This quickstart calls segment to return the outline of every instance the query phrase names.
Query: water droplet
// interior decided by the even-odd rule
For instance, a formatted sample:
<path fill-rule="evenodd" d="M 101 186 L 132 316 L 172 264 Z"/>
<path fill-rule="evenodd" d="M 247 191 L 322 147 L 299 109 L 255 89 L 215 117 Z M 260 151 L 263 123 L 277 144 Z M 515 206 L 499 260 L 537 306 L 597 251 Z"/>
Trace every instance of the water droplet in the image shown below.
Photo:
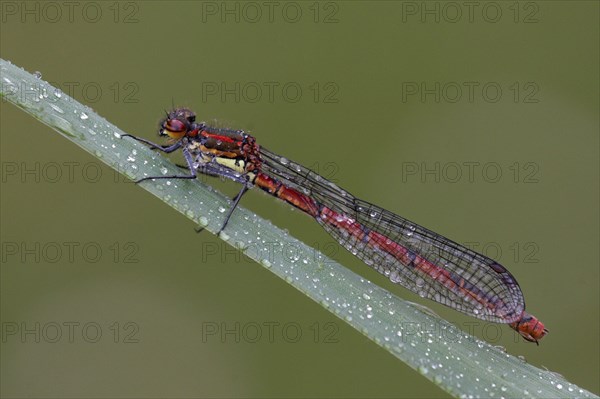
<path fill-rule="evenodd" d="M 83 111 L 80 115 L 80 119 L 85 120 L 86 120 L 90 117 L 85 113 Z"/>
<path fill-rule="evenodd" d="M 49 106 L 55 111 L 61 114 L 64 114 L 64 111 L 58 106 L 52 103 L 50 103 Z"/>
<path fill-rule="evenodd" d="M 137 177 L 135 173 L 131 171 L 128 170 L 124 172 L 127 177 L 132 180 L 137 180 Z"/>
<path fill-rule="evenodd" d="M 71 123 L 66 120 L 62 118 L 57 116 L 53 116 L 53 118 L 54 122 L 59 129 L 65 133 L 71 135 L 71 136 L 73 135 L 68 132 L 72 132 L 72 127 Z"/>
<path fill-rule="evenodd" d="M 223 231 L 222 230 L 219 234 L 219 237 L 224 240 L 227 241 L 230 239 L 230 236 L 226 233 Z"/>
<path fill-rule="evenodd" d="M 42 77 L 42 73 L 39 71 L 35 71 L 33 74 L 36 79 L 41 79 Z"/>
<path fill-rule="evenodd" d="M 389 279 L 394 283 L 401 283 L 403 279 L 402 278 L 398 271 L 395 270 L 390 274 Z"/>

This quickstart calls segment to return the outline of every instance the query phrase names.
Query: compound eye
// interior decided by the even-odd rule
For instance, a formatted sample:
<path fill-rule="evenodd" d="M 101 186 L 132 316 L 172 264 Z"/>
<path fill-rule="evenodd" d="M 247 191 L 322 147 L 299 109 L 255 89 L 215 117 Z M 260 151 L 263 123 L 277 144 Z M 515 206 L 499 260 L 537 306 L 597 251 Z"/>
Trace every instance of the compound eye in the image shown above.
<path fill-rule="evenodd" d="M 159 136 L 167 136 L 173 139 L 180 139 L 185 136 L 188 132 L 189 126 L 186 122 L 179 119 L 174 119 L 168 118 L 161 123 L 161 128 L 159 131 Z"/>
<path fill-rule="evenodd" d="M 163 129 L 170 131 L 175 133 L 180 132 L 187 130 L 187 124 L 177 119 L 167 119 L 163 124 Z"/>

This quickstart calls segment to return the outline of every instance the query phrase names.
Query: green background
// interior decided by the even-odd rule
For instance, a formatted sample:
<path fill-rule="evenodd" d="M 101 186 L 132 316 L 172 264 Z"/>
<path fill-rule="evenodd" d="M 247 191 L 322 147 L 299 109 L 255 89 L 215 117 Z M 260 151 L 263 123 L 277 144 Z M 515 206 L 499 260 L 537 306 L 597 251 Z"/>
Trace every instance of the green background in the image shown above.
<path fill-rule="evenodd" d="M 193 107 L 202 119 L 218 118 L 222 124 L 251 130 L 261 145 L 317 170 L 353 193 L 463 243 L 470 243 L 499 259 L 519 279 L 530 310 L 552 331 L 538 347 L 516 339 L 508 327 L 494 328 L 406 292 L 340 249 L 316 223 L 259 192 L 246 195 L 243 205 L 319 248 L 375 283 L 426 306 L 475 334 L 599 394 L 599 283 L 598 2 L 475 2 L 472 16 L 464 3 L 416 2 L 312 2 L 274 3 L 271 16 L 265 3 L 167 2 L 77 3 L 71 15 L 65 2 L 3 2 L 0 57 L 36 72 L 126 131 L 153 140 L 162 111 L 175 104 Z M 207 233 L 196 235 L 190 222 L 50 130 L 11 105 L 1 103 L 1 322 L 1 395 L 9 397 L 447 397 L 444 392 L 303 295 Z M 271 341 L 264 323 L 299 326 L 303 336 L 296 342 L 277 327 Z M 202 335 L 208 325 L 240 327 L 240 338 Z M 102 332 L 96 343 L 80 331 L 85 324 L 100 326 Z M 439 102 L 433 94 L 408 94 L 406 88 L 434 88 L 439 83 Z M 81 255 L 85 245 L 102 249 L 98 262 Z M 231 195 L 237 191 L 234 185 L 210 179 L 213 186 Z M 39 343 L 34 334 L 21 336 L 22 327 L 33 329 L 40 323 Z M 263 325 L 262 336 L 254 343 L 251 326 Z M 62 337 L 53 343 L 54 325 L 61 325 Z M 78 323 L 71 341 L 66 323 Z M 475 162 L 473 178 L 469 180 L 467 164 Z M 442 173 L 422 173 L 438 164 Z M 53 263 L 55 245 L 64 251 Z M 493 86 L 503 89 L 495 103 Z M 455 165 L 461 165 L 462 177 L 455 177 Z M 476 87 L 470 100 L 467 85 Z M 72 260 L 66 246 L 75 246 Z"/>

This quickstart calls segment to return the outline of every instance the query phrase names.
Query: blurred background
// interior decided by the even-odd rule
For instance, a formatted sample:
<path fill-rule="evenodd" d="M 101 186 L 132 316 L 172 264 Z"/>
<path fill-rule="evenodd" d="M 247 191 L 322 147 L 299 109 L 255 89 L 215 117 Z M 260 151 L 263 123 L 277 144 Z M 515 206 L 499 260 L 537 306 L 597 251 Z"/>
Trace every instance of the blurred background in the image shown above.
<path fill-rule="evenodd" d="M 242 204 L 392 292 L 430 307 L 445 318 L 539 367 L 546 367 L 590 391 L 599 394 L 599 205 L 598 2 L 475 2 L 471 3 L 334 1 L 330 2 L 74 2 L 2 2 L 1 56 L 47 80 L 131 134 L 155 140 L 158 120 L 173 104 L 193 108 L 202 120 L 218 119 L 223 125 L 250 130 L 262 145 L 319 172 L 351 192 L 501 261 L 517 278 L 526 296 L 527 308 L 551 330 L 539 347 L 516 338 L 507 326 L 487 331 L 479 321 L 420 298 L 395 285 L 335 245 L 315 222 L 260 192 L 248 193 Z M 0 354 L 2 397 L 449 397 L 446 393 L 259 265 L 237 253 L 209 233 L 195 234 L 190 221 L 9 103 L 1 103 L 1 307 L 2 337 Z M 228 194 L 236 193 L 235 185 L 211 179 L 211 185 Z M 288 325 L 302 332 L 300 338 L 292 341 L 283 330 Z"/>

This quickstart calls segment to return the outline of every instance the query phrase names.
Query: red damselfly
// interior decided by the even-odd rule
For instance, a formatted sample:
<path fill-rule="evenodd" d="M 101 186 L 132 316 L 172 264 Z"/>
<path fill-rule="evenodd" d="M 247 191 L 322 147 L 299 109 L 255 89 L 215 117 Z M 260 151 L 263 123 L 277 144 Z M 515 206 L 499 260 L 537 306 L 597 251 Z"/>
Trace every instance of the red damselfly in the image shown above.
<path fill-rule="evenodd" d="M 227 178 L 243 185 L 220 230 L 223 230 L 238 203 L 249 188 L 257 187 L 301 210 L 312 217 L 343 246 L 367 264 L 391 280 L 422 296 L 474 317 L 491 322 L 506 323 L 528 341 L 537 343 L 548 331 L 538 319 L 526 312 L 523 294 L 516 280 L 506 268 L 491 259 L 389 211 L 357 198 L 311 170 L 274 153 L 257 144 L 255 138 L 244 131 L 210 126 L 203 122 L 196 122 L 196 115 L 190 109 L 178 108 L 168 113 L 160 126 L 159 135 L 169 139 L 172 145 L 164 146 L 130 135 L 126 135 L 166 153 L 181 149 L 191 174 L 147 177 L 136 182 L 152 179 L 195 179 L 198 173 Z"/>

